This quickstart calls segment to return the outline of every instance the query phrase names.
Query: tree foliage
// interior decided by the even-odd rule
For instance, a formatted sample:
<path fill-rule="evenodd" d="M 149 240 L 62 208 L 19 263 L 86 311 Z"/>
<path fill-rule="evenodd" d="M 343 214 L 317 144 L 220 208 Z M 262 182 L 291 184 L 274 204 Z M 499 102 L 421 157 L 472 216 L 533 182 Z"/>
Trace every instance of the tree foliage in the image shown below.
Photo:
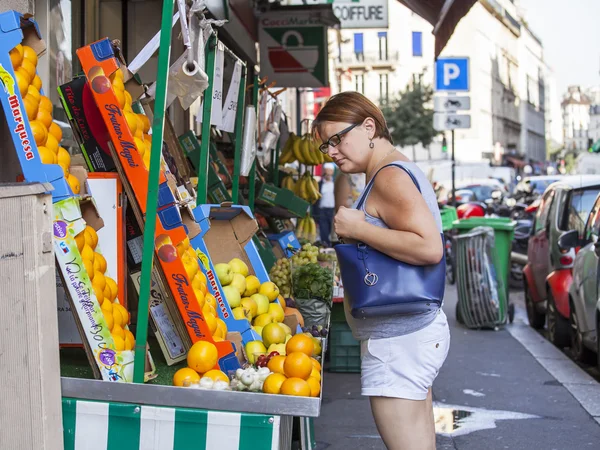
<path fill-rule="evenodd" d="M 425 147 L 429 146 L 438 133 L 433 127 L 433 110 L 431 106 L 433 95 L 433 88 L 423 82 L 423 74 L 413 77 L 412 81 L 406 88 L 384 105 L 383 112 L 395 144 L 403 147 L 416 145 L 420 143 Z"/>

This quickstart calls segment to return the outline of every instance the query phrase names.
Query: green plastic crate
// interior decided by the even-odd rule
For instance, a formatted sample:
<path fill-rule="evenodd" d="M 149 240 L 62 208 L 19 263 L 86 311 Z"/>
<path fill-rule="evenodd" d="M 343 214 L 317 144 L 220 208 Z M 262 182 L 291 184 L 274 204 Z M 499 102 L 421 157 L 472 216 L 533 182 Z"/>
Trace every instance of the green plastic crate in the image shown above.
<path fill-rule="evenodd" d="M 456 208 L 451 206 L 445 206 L 440 209 L 441 219 L 442 223 L 443 231 L 447 231 L 453 228 L 453 222 L 458 219 Z"/>
<path fill-rule="evenodd" d="M 348 324 L 345 322 L 331 322 L 330 331 L 329 362 L 329 372 L 359 373 L 361 368 L 361 359 L 360 342 L 354 338 Z"/>
<path fill-rule="evenodd" d="M 344 307 L 343 303 L 334 303 L 332 307 L 330 320 L 332 323 L 335 322 L 339 322 L 346 323 L 346 319 L 345 314 Z"/>

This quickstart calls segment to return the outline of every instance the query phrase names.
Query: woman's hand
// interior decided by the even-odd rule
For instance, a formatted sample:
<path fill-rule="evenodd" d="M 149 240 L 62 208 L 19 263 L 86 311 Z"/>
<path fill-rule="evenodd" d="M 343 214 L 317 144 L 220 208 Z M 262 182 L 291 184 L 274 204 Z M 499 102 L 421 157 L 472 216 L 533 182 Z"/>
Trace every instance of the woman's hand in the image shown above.
<path fill-rule="evenodd" d="M 341 206 L 334 218 L 334 231 L 340 238 L 358 240 L 356 231 L 360 229 L 360 225 L 366 222 L 365 215 L 362 210 L 351 209 L 343 206 Z"/>

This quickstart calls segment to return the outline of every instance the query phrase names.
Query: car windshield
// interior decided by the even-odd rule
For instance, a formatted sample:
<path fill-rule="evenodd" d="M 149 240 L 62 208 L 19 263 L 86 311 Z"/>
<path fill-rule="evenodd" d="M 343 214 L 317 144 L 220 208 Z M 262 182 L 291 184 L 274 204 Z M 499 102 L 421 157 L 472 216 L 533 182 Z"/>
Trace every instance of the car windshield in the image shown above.
<path fill-rule="evenodd" d="M 565 211 L 563 222 L 562 230 L 575 230 L 579 231 L 580 236 L 583 236 L 584 229 L 590 212 L 600 191 L 600 187 L 593 187 L 586 189 L 573 191 L 570 197 L 568 207 Z"/>

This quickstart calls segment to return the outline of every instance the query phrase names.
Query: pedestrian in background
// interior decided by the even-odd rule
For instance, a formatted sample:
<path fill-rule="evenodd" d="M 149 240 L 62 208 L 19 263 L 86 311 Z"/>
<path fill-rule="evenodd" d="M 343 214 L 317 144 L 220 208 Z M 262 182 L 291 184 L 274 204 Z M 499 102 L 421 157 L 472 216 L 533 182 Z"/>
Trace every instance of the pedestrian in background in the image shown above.
<path fill-rule="evenodd" d="M 323 166 L 323 173 L 321 181 L 319 183 L 320 192 L 322 196 L 319 202 L 318 208 L 319 212 L 318 220 L 319 226 L 320 238 L 322 245 L 329 247 L 331 246 L 331 236 L 335 207 L 334 184 L 334 177 L 335 165 L 328 163 Z"/>
<path fill-rule="evenodd" d="M 394 147 L 385 119 L 380 109 L 364 96 L 355 92 L 344 92 L 330 98 L 313 122 L 313 130 L 323 142 L 320 149 L 331 157 L 342 172 L 349 174 L 365 173 L 367 181 L 374 180 L 361 196 L 365 201 L 360 209 L 340 206 L 334 218 L 334 229 L 338 236 L 346 241 L 361 242 L 395 259 L 414 265 L 428 266 L 439 263 L 444 256 L 441 219 L 436 196 L 428 179 L 418 167 Z M 450 337 L 447 319 L 441 308 L 415 315 L 388 315 L 355 320 L 345 300 L 346 317 L 355 337 L 361 341 L 361 393 L 370 398 L 372 412 L 380 434 L 388 450 L 434 450 L 436 446 L 431 386 L 446 358 L 449 349 Z M 414 176 L 420 187 L 421 193 L 409 174 Z"/>

